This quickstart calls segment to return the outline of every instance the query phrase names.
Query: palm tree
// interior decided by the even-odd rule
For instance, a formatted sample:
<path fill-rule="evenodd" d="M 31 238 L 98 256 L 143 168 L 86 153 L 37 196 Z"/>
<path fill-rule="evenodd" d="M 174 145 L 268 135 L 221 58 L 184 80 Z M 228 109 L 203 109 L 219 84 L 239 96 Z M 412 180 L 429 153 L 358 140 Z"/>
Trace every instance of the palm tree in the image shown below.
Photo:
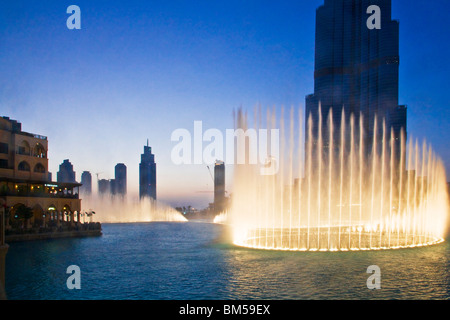
<path fill-rule="evenodd" d="M 86 216 L 88 216 L 90 219 L 89 223 L 90 221 L 90 223 L 93 222 L 93 215 L 96 214 L 94 210 L 93 212 L 92 208 L 89 212 L 85 212 Z"/>

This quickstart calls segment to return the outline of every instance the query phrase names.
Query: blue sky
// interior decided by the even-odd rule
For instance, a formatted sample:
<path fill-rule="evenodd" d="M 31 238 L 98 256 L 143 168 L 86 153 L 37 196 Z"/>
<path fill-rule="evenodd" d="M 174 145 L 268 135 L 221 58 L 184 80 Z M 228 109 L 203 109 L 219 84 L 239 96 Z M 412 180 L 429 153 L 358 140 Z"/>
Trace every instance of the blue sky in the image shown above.
<path fill-rule="evenodd" d="M 0 113 L 23 122 L 23 130 L 48 136 L 50 168 L 55 178 L 59 163 L 68 158 L 73 163 L 79 180 L 82 171 L 101 172 L 100 178 L 112 178 L 115 164 L 123 161 L 128 167 L 128 187 L 131 193 L 138 190 L 138 164 L 148 137 L 158 165 L 158 198 L 175 205 L 191 205 L 202 207 L 212 200 L 212 194 L 202 191 L 212 191 L 212 181 L 205 165 L 176 166 L 171 163 L 170 153 L 174 143 L 170 141 L 171 133 L 178 128 L 193 129 L 194 120 L 202 120 L 204 128 L 232 129 L 232 111 L 241 106 L 250 110 L 259 103 L 263 106 L 303 106 L 305 96 L 313 91 L 315 10 L 324 0 L 291 1 L 39 1 L 4 0 L 0 4 Z M 441 156 L 450 172 L 450 109 L 448 76 L 450 51 L 448 40 L 447 14 L 450 10 L 450 2 L 446 0 L 393 0 L 393 19 L 400 19 L 400 104 L 408 104 L 408 132 L 414 136 L 427 139 Z M 67 30 L 66 25 L 66 9 L 71 3 L 81 7 L 82 30 Z M 231 188 L 231 170 L 227 170 L 227 181 Z"/>

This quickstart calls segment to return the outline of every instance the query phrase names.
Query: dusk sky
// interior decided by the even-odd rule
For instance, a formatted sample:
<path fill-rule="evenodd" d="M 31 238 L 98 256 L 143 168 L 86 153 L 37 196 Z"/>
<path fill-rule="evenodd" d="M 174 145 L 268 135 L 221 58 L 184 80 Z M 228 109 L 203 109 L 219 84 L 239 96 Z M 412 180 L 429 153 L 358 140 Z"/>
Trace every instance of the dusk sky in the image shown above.
<path fill-rule="evenodd" d="M 173 205 L 191 205 L 202 208 L 212 201 L 213 183 L 205 165 L 173 165 L 170 155 L 175 143 L 170 140 L 173 131 L 181 127 L 193 131 L 194 120 L 202 120 L 204 130 L 233 128 L 232 111 L 240 107 L 250 110 L 257 104 L 271 106 L 304 107 L 305 95 L 313 93 L 315 17 L 316 10 L 324 0 L 281 1 L 35 1 L 5 0 L 0 3 L 0 115 L 21 121 L 24 131 L 47 136 L 49 140 L 49 168 L 55 180 L 59 164 L 65 159 L 70 159 L 80 181 L 82 171 L 90 171 L 96 185 L 96 172 L 101 178 L 114 179 L 114 165 L 124 162 L 128 168 L 128 189 L 131 194 L 137 193 L 140 156 L 148 138 L 157 163 L 158 199 Z M 408 134 L 430 142 L 450 173 L 450 82 L 448 78 L 450 54 L 448 18 L 450 4 L 449 0 L 393 0 L 393 19 L 400 19 L 400 104 L 408 105 Z M 73 3 L 81 8 L 81 30 L 68 30 L 66 8 Z M 227 165 L 227 189 L 231 192 L 232 168 Z"/>

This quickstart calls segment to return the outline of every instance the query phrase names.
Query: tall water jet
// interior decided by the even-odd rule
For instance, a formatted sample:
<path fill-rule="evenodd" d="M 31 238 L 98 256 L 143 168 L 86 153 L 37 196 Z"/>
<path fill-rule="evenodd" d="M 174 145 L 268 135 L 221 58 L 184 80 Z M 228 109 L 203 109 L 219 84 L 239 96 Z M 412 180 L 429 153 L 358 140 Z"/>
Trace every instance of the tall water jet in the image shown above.
<path fill-rule="evenodd" d="M 409 145 L 403 132 L 397 137 L 383 119 L 374 119 L 373 143 L 369 149 L 364 146 L 364 120 L 360 114 L 357 120 L 355 115 L 342 113 L 340 126 L 335 125 L 332 109 L 319 108 L 318 128 L 314 128 L 311 116 L 306 119 L 306 128 L 303 128 L 303 119 L 299 111 L 298 124 L 292 108 L 285 119 L 284 110 L 278 120 L 275 110 L 267 110 L 267 129 L 280 129 L 280 159 L 271 159 L 269 154 L 265 165 L 277 160 L 279 169 L 274 175 L 261 175 L 260 164 L 236 164 L 232 206 L 228 214 L 234 236 L 233 241 L 236 245 L 255 248 L 278 250 L 313 251 L 348 251 L 405 248 L 436 244 L 443 241 L 449 207 L 447 197 L 445 171 L 441 161 L 425 141 L 421 147 L 409 137 Z M 246 115 L 239 111 L 235 126 L 247 130 Z M 259 113 L 256 117 L 258 128 L 262 123 Z M 303 132 L 306 132 L 307 141 L 303 141 Z"/>

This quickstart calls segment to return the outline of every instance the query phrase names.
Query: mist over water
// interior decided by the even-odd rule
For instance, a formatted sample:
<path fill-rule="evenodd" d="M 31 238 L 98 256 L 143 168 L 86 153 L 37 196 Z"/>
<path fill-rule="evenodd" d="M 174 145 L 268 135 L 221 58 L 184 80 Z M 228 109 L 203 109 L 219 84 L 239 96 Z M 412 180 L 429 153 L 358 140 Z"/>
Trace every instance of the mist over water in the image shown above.
<path fill-rule="evenodd" d="M 82 203 L 86 211 L 91 210 L 96 213 L 93 217 L 94 221 L 105 223 L 123 223 L 146 222 L 182 222 L 187 220 L 182 214 L 171 207 L 159 201 L 156 201 L 150 198 L 144 198 L 140 201 L 138 197 L 127 196 L 123 197 L 117 196 L 99 196 L 95 195 L 93 196 L 83 198 Z"/>

